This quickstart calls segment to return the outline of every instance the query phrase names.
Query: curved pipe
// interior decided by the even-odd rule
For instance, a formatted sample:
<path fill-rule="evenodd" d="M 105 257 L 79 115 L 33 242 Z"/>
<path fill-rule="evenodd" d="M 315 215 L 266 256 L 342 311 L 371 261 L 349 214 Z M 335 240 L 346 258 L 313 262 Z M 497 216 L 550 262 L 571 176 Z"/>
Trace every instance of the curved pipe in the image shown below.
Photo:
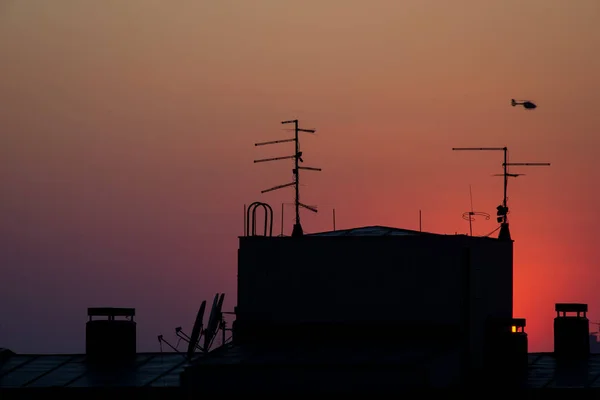
<path fill-rule="evenodd" d="M 256 211 L 258 207 L 262 207 L 264 209 L 265 213 L 264 231 L 263 236 L 267 236 L 268 231 L 268 236 L 272 236 L 273 224 L 273 211 L 270 205 L 266 203 L 258 202 L 254 202 L 248 206 L 246 220 L 246 236 L 256 236 Z M 252 229 L 250 232 L 250 213 L 252 210 Z"/>
<path fill-rule="evenodd" d="M 247 209 L 246 222 L 246 236 L 250 236 L 250 213 L 252 209 L 252 216 L 254 217 L 255 215 L 255 209 L 263 203 L 260 202 L 254 202 L 249 205 Z M 256 219 L 252 218 L 252 224 L 253 228 L 252 231 L 252 235 L 254 235 L 255 231 L 255 220 Z"/>

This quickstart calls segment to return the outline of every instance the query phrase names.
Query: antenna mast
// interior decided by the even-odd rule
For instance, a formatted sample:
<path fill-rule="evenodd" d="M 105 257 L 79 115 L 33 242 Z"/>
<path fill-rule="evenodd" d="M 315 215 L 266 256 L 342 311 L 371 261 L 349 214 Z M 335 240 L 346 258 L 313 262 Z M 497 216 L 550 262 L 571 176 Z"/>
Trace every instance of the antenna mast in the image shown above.
<path fill-rule="evenodd" d="M 507 171 L 509 166 L 550 166 L 550 163 L 535 163 L 531 162 L 527 163 L 508 163 L 508 148 L 506 147 L 491 147 L 469 148 L 452 148 L 453 151 L 459 151 L 463 150 L 474 151 L 503 151 L 503 164 L 502 162 L 503 170 L 503 203 L 497 207 L 497 222 L 501 224 L 498 238 L 501 239 L 511 240 L 511 237 L 509 229 L 508 220 L 507 192 L 508 178 L 517 176 L 520 174 L 511 174 Z"/>
<path fill-rule="evenodd" d="M 299 182 L 300 170 L 321 171 L 321 168 L 319 168 L 300 166 L 299 163 L 303 162 L 302 157 L 302 153 L 299 146 L 299 132 L 315 133 L 315 129 L 303 129 L 298 126 L 298 119 L 284 121 L 280 124 L 294 124 L 294 138 L 258 143 L 254 146 L 258 146 L 289 142 L 294 142 L 295 146 L 295 151 L 294 155 L 264 159 L 254 160 L 254 163 L 290 159 L 294 159 L 294 167 L 293 171 L 294 177 L 294 181 L 286 184 L 280 185 L 261 191 L 261 193 L 264 193 L 291 186 L 295 186 L 295 199 L 294 203 L 295 207 L 295 222 L 292 233 L 292 237 L 296 237 L 303 236 L 303 231 L 300 220 L 300 214 L 299 209 L 302 207 L 316 213 L 317 209 L 313 207 L 300 203 Z"/>
<path fill-rule="evenodd" d="M 480 216 L 485 217 L 486 221 L 490 219 L 490 214 L 483 212 L 475 212 L 473 208 L 473 202 L 471 185 L 469 185 L 470 197 L 470 204 L 471 206 L 470 211 L 463 213 L 462 217 L 469 222 L 470 236 L 473 236 L 472 223 L 475 219 L 474 217 L 476 216 Z"/>

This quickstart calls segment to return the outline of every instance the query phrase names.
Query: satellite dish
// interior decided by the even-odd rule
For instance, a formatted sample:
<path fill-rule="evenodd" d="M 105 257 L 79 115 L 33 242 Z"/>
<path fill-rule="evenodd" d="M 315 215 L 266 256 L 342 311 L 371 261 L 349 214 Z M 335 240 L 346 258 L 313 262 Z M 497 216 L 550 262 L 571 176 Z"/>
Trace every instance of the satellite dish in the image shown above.
<path fill-rule="evenodd" d="M 217 300 L 218 293 L 215 297 L 216 302 L 213 304 L 214 308 L 211 312 L 211 316 L 208 323 L 207 330 L 205 337 L 205 345 L 204 350 L 208 351 L 211 344 L 218 330 L 221 319 L 222 314 L 221 313 L 222 308 L 225 294 L 223 292 Z"/>
<path fill-rule="evenodd" d="M 217 310 L 219 299 L 219 293 L 217 293 L 214 298 L 209 317 L 206 330 L 205 329 L 204 342 L 204 351 L 208 351 L 209 346 L 216 331 L 217 325 Z"/>
<path fill-rule="evenodd" d="M 203 317 L 205 312 L 206 306 L 206 299 L 201 304 L 194 323 L 190 338 L 189 345 L 187 351 L 187 358 L 191 359 L 198 343 L 201 335 L 203 323 Z"/>
<path fill-rule="evenodd" d="M 215 329 L 213 334 L 213 338 L 220 326 L 223 319 L 222 309 L 224 301 L 225 294 L 223 292 L 220 297 L 217 305 L 215 323 Z"/>
<path fill-rule="evenodd" d="M 224 301 L 225 294 L 223 293 L 222 293 L 218 302 L 217 307 L 217 322 L 219 322 L 218 318 L 221 317 L 222 313 L 222 308 Z"/>

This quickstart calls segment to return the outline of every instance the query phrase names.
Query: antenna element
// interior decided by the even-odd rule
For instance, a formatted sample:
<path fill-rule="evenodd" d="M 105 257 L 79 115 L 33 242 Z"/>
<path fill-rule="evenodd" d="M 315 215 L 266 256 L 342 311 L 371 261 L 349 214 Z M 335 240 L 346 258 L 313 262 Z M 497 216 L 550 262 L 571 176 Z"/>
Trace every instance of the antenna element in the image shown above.
<path fill-rule="evenodd" d="M 483 212 L 477 212 L 473 210 L 473 202 L 471 185 L 469 185 L 470 197 L 470 204 L 471 206 L 470 211 L 463 213 L 462 218 L 468 221 L 469 221 L 470 236 L 473 236 L 472 223 L 475 219 L 475 216 L 481 216 L 488 220 L 490 219 L 490 214 Z"/>
<path fill-rule="evenodd" d="M 504 191 L 502 204 L 497 207 L 497 222 L 501 224 L 500 231 L 498 238 L 501 239 L 511 240 L 510 232 L 508 228 L 508 219 L 507 192 L 508 178 L 521 174 L 513 174 L 509 173 L 508 168 L 510 166 L 550 166 L 550 163 L 508 163 L 508 148 L 506 147 L 491 147 L 469 148 L 452 148 L 452 150 L 457 151 L 465 150 L 472 151 L 503 151 L 503 172 L 502 176 L 504 177 L 503 187 Z"/>
<path fill-rule="evenodd" d="M 295 142 L 295 154 L 291 156 L 286 156 L 264 159 L 255 160 L 254 163 L 264 162 L 288 159 L 294 159 L 294 167 L 293 171 L 294 177 L 294 181 L 290 183 L 280 185 L 261 191 L 261 193 L 264 193 L 291 186 L 295 186 L 295 222 L 292 233 L 292 237 L 296 237 L 303 236 L 303 231 L 300 220 L 300 207 L 304 208 L 316 213 L 318 209 L 301 203 L 299 190 L 300 184 L 299 182 L 300 170 L 321 171 L 321 168 L 299 166 L 301 165 L 298 164 L 303 162 L 302 157 L 302 153 L 299 148 L 299 132 L 315 133 L 315 129 L 303 129 L 298 127 L 298 119 L 284 121 L 280 124 L 294 124 L 294 138 L 257 143 L 254 146 L 259 146 L 273 144 L 288 142 Z"/>

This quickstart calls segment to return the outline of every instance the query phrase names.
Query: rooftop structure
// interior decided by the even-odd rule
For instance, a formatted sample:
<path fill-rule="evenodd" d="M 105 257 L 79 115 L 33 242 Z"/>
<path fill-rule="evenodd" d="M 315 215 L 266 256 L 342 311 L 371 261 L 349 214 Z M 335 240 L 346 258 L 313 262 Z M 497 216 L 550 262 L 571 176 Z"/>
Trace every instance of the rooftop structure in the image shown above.
<path fill-rule="evenodd" d="M 473 369 L 481 369 L 484 362 L 485 344 L 491 322 L 496 321 L 501 341 L 504 334 L 512 332 L 512 240 L 462 235 L 445 235 L 379 226 L 302 235 L 298 237 L 275 237 L 255 234 L 241 237 L 238 253 L 238 302 L 233 330 L 233 347 L 226 346 L 202 359 L 183 373 L 182 382 L 187 389 L 195 387 L 199 390 L 231 379 L 258 383 L 270 376 L 267 371 L 278 370 L 276 380 L 289 383 L 317 379 L 324 365 L 341 380 L 327 376 L 328 388 L 348 384 L 348 380 L 386 386 L 385 381 L 400 385 L 399 378 L 390 379 L 402 372 L 408 385 L 449 386 L 457 385 Z M 348 378 L 349 368 L 356 364 L 374 368 L 378 373 L 368 378 Z M 300 373 L 299 366 L 312 366 Z"/>
<path fill-rule="evenodd" d="M 90 389 L 95 393 L 107 396 L 113 393 L 121 396 L 127 392 L 145 397 L 164 394 L 171 399 L 179 394 L 179 375 L 191 359 L 185 357 L 184 353 L 136 353 L 136 337 L 135 308 L 89 308 L 86 326 L 86 354 L 16 354 L 6 349 L 0 349 L 0 398 L 4 399 L 5 390 L 26 389 L 29 394 L 38 393 L 42 395 L 48 394 L 47 390 L 58 391 L 66 389 L 77 389 L 87 396 Z"/>
<path fill-rule="evenodd" d="M 211 356 L 201 360 L 196 368 L 200 369 L 204 378 L 195 382 L 207 391 L 219 389 L 222 394 L 226 391 L 241 391 L 264 390 L 265 386 L 275 390 L 294 385 L 294 381 L 281 382 L 281 372 L 286 371 L 295 376 L 297 387 L 305 387 L 301 384 L 306 381 L 328 383 L 339 378 L 333 388 L 345 391 L 365 389 L 365 376 L 356 377 L 351 374 L 343 374 L 340 378 L 330 366 L 342 356 L 347 364 L 347 369 L 359 372 L 367 369 L 364 361 L 373 356 L 365 352 L 347 353 L 336 351 L 282 353 L 278 352 L 246 351 L 236 347 L 226 350 L 222 349 Z M 565 367 L 560 365 L 553 353 L 529 353 L 527 357 L 528 371 L 523 387 L 529 389 L 568 388 L 583 388 L 600 390 L 600 354 L 591 354 L 587 363 L 579 367 Z M 411 359 L 408 355 L 402 360 L 394 360 L 391 356 L 389 361 L 396 361 L 398 365 L 393 368 L 389 363 L 380 365 L 376 370 L 380 374 L 379 382 L 377 376 L 368 376 L 368 386 L 378 385 L 380 389 L 393 387 L 397 389 L 404 389 L 428 384 L 424 371 L 428 368 L 426 364 L 432 361 L 427 357 Z M 489 373 L 483 380 L 471 382 L 473 386 L 484 384 L 493 387 L 505 387 L 505 382 L 502 376 Z M 182 375 L 182 385 L 187 385 L 186 380 L 198 376 L 189 370 Z M 497 369 L 511 367 L 498 361 Z M 381 371 L 387 370 L 394 375 L 390 377 Z M 275 371 L 279 372 L 277 377 L 268 374 Z M 219 374 L 223 369 L 227 369 L 227 374 Z M 236 382 L 236 385 L 228 385 L 227 382 Z"/>
<path fill-rule="evenodd" d="M 432 235 L 439 235 L 426 232 L 397 228 L 382 226 L 368 226 L 366 227 L 362 227 L 340 230 L 329 231 L 310 234 L 306 234 L 306 236 L 313 237 L 322 237 L 345 236 L 356 236 L 360 237 L 373 236 L 401 236 Z"/>
<path fill-rule="evenodd" d="M 33 388 L 56 387 L 81 388 L 114 387 L 179 387 L 179 375 L 187 364 L 187 360 L 179 353 L 136 353 L 133 363 L 121 366 L 117 364 L 99 368 L 89 364 L 85 354 L 34 355 L 30 354 L 15 354 L 5 349 L 0 355 L 0 388 Z"/>
<path fill-rule="evenodd" d="M 277 327 L 282 328 L 302 324 L 303 329 L 312 324 L 341 325 L 373 323 L 373 329 L 384 331 L 383 326 L 396 325 L 402 332 L 419 330 L 420 326 L 443 327 L 451 332 L 459 331 L 467 319 L 481 325 L 487 317 L 512 319 L 512 242 L 491 238 L 460 235 L 444 235 L 377 226 L 305 235 L 301 238 L 252 236 L 241 237 L 238 255 L 238 303 L 236 311 L 237 338 L 245 341 L 246 326 L 253 325 L 250 331 L 260 329 L 260 335 L 249 334 L 259 340 Z M 343 328 L 343 336 L 349 335 L 348 329 Z M 319 336 L 326 334 L 319 328 Z"/>
<path fill-rule="evenodd" d="M 178 353 L 139 353 L 136 357 L 136 362 L 124 371 L 104 372 L 94 371 L 88 368 L 83 354 L 51 355 L 15 354 L 5 349 L 0 349 L 0 389 L 47 389 L 51 388 L 78 389 L 95 389 L 99 388 L 120 389 L 169 389 L 171 394 L 176 393 L 180 385 L 180 375 L 189 363 Z M 215 370 L 220 366 L 229 365 L 241 372 L 244 367 L 255 369 L 257 363 L 266 368 L 271 366 L 302 365 L 308 361 L 312 363 L 320 362 L 324 366 L 341 355 L 357 362 L 365 359 L 365 354 L 361 352 L 342 354 L 338 351 L 316 353 L 279 353 L 245 350 L 239 347 L 217 349 L 211 356 L 203 359 L 202 363 L 208 371 Z M 526 387 L 535 389 L 544 388 L 578 387 L 600 389 L 600 354 L 591 354 L 588 361 L 580 371 L 564 370 L 558 365 L 554 353 L 528 353 L 528 375 Z M 209 372 L 200 382 L 208 391 L 217 386 L 220 393 L 226 390 L 251 390 L 251 386 L 243 386 L 244 380 L 235 385 L 223 384 L 219 386 L 218 382 L 207 383 L 212 378 Z M 414 364 L 407 364 L 409 368 L 404 368 L 406 372 L 395 377 L 398 383 L 409 382 L 418 371 Z M 228 382 L 244 378 L 233 374 L 229 376 Z"/>

